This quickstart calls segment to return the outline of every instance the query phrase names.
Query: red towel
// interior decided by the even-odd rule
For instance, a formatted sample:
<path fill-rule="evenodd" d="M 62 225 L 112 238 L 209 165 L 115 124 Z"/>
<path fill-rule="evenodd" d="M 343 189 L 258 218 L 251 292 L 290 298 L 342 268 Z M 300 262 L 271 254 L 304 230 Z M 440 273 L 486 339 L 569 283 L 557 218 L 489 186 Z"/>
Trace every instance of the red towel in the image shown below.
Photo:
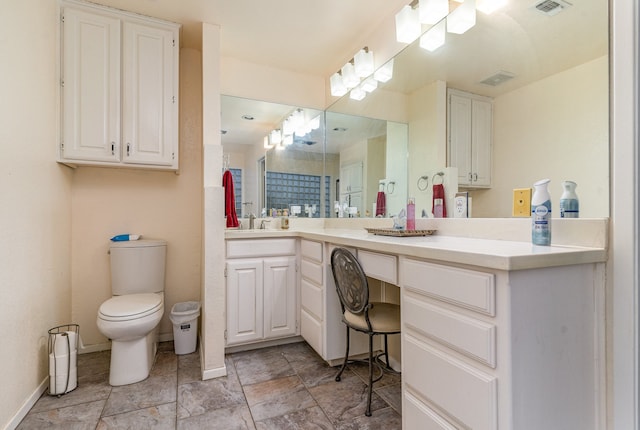
<path fill-rule="evenodd" d="M 383 191 L 379 191 L 377 195 L 376 207 L 376 211 L 375 216 L 380 216 L 384 217 L 386 212 L 386 197 L 384 192 Z"/>
<path fill-rule="evenodd" d="M 445 193 L 444 188 L 442 184 L 433 185 L 433 205 L 432 210 L 434 217 L 439 218 L 447 218 L 446 208 L 446 204 Z"/>
<path fill-rule="evenodd" d="M 226 170 L 223 175 L 223 186 L 225 189 L 225 204 L 226 226 L 229 227 L 238 227 L 239 224 L 236 212 L 235 204 L 235 200 L 233 180 L 232 175 L 230 170 Z"/>

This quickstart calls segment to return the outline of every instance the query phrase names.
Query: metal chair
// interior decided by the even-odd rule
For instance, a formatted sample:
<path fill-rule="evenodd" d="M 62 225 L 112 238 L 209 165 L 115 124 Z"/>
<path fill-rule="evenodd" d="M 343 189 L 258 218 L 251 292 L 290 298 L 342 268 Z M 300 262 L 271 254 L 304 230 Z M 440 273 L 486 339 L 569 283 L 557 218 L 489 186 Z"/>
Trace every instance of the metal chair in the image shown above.
<path fill-rule="evenodd" d="M 335 379 L 340 382 L 341 376 L 347 365 L 349 355 L 350 329 L 365 333 L 369 336 L 369 383 L 366 416 L 371 416 L 371 403 L 373 383 L 381 379 L 384 374 L 379 362 L 379 357 L 384 354 L 386 367 L 390 370 L 388 357 L 387 340 L 387 335 L 400 333 L 400 305 L 380 302 L 369 302 L 369 288 L 366 275 L 357 259 L 345 248 L 335 248 L 331 254 L 332 271 L 342 310 L 342 320 L 346 326 L 346 349 L 344 361 Z M 384 335 L 384 352 L 373 357 L 373 339 L 374 335 Z M 379 367 L 380 375 L 373 379 L 373 364 Z"/>

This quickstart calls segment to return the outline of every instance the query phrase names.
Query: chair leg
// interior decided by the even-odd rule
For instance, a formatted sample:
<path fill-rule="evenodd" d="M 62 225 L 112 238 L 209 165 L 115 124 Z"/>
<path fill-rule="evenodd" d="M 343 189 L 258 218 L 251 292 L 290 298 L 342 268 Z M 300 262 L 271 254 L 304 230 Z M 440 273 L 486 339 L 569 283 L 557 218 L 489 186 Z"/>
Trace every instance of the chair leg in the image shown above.
<path fill-rule="evenodd" d="M 347 365 L 349 355 L 350 335 L 350 331 L 348 326 L 346 326 L 346 350 L 345 354 L 344 361 L 339 372 L 336 376 L 334 380 L 339 381 L 341 380 L 341 375 L 345 369 Z"/>
<path fill-rule="evenodd" d="M 386 333 L 384 336 L 384 351 L 386 368 L 389 369 L 390 369 L 389 361 L 388 348 L 388 336 Z"/>
<path fill-rule="evenodd" d="M 368 392 L 367 407 L 365 415 L 369 417 L 372 415 L 371 412 L 372 389 L 373 385 L 373 334 L 369 333 L 369 375 Z"/>

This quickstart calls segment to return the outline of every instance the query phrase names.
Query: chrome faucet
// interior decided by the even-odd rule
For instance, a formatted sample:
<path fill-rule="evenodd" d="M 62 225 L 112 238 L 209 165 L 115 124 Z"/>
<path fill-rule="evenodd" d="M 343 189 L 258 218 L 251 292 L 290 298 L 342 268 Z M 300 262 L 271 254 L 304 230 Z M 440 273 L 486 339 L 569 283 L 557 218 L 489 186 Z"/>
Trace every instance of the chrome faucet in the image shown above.
<path fill-rule="evenodd" d="M 256 218 L 255 214 L 251 213 L 249 216 L 249 229 L 254 229 L 254 222 Z"/>
<path fill-rule="evenodd" d="M 271 220 L 267 220 L 263 219 L 260 224 L 260 229 L 264 229 L 266 228 L 265 223 L 270 223 Z"/>

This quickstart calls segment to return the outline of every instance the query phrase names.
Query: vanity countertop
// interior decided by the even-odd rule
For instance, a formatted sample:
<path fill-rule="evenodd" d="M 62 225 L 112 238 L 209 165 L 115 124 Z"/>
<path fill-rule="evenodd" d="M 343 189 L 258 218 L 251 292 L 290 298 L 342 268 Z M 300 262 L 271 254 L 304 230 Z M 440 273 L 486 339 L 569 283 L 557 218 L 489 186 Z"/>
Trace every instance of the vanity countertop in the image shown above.
<path fill-rule="evenodd" d="M 529 242 L 452 236 L 435 233 L 434 235 L 413 237 L 395 237 L 374 235 L 363 228 L 323 228 L 302 227 L 285 230 L 226 230 L 225 239 L 248 239 L 282 237 L 299 237 L 341 245 L 366 249 L 378 252 L 481 267 L 502 270 L 517 270 L 605 262 L 607 258 L 607 250 L 603 247 L 564 246 L 535 246 Z"/>

